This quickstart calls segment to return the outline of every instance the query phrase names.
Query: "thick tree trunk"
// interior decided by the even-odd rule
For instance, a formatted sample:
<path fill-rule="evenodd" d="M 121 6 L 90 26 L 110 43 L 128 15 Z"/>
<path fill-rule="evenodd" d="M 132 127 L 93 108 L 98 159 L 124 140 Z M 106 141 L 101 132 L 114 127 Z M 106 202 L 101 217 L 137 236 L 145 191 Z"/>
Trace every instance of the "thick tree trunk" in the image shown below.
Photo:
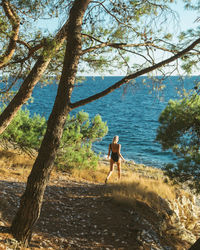
<path fill-rule="evenodd" d="M 90 0 L 75 0 L 72 8 L 70 12 L 67 34 L 67 42 L 62 74 L 58 88 L 58 92 L 56 98 L 53 109 L 47 124 L 47 130 L 32 170 L 28 178 L 26 190 L 21 199 L 20 206 L 16 215 L 12 223 L 11 230 L 14 237 L 19 241 L 26 243 L 31 236 L 32 228 L 38 219 L 40 214 L 44 191 L 48 182 L 53 165 L 57 150 L 59 146 L 67 115 L 71 111 L 69 107 L 72 89 L 75 81 L 75 77 L 81 49 L 81 28 L 83 16 Z"/>
<path fill-rule="evenodd" d="M 18 111 L 25 102 L 31 97 L 33 89 L 39 80 L 49 63 L 51 59 L 45 60 L 41 57 L 37 62 L 27 77 L 24 81 L 17 93 L 5 109 L 0 115 L 0 134 L 4 132 L 4 131 L 10 123 L 17 113 Z"/>
<path fill-rule="evenodd" d="M 33 89 L 39 80 L 46 69 L 52 57 L 55 53 L 61 46 L 66 38 L 66 31 L 68 23 L 66 23 L 58 33 L 54 40 L 56 42 L 51 44 L 57 44 L 50 47 L 46 47 L 43 51 L 43 55 L 39 58 L 31 71 L 22 84 L 20 88 L 17 93 L 12 100 L 5 109 L 0 115 L 0 134 L 3 133 L 12 120 L 16 115 L 18 111 L 27 100 L 31 97 Z"/>

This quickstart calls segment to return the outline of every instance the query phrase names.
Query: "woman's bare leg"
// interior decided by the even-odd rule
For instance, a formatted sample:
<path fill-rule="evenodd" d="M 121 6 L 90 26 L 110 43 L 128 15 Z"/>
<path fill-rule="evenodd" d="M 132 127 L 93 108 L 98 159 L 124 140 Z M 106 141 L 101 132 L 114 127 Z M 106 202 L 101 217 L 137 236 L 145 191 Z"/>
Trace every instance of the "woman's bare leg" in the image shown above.
<path fill-rule="evenodd" d="M 119 161 L 118 163 L 117 161 L 118 173 L 118 180 L 122 179 L 121 178 L 121 161 Z"/>
<path fill-rule="evenodd" d="M 110 170 L 106 178 L 105 183 L 107 183 L 108 179 L 109 179 L 113 172 L 114 162 L 111 158 L 110 160 Z"/>

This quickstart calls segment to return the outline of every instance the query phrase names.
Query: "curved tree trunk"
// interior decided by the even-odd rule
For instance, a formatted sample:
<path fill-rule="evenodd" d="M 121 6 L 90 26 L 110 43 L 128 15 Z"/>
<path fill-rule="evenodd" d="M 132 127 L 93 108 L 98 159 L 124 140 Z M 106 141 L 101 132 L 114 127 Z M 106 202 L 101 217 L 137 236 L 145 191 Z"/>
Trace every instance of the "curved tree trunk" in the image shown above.
<path fill-rule="evenodd" d="M 62 28 L 57 34 L 54 40 L 54 42 L 52 42 L 52 47 L 51 45 L 45 48 L 44 49 L 42 54 L 39 58 L 31 71 L 22 84 L 20 88 L 17 93 L 12 100 L 5 109 L 0 115 L 0 134 L 4 132 L 4 131 L 10 123 L 24 103 L 31 97 L 33 89 L 43 74 L 56 51 L 60 48 L 66 38 L 66 31 L 68 23 L 65 23 L 65 24 Z"/>
<path fill-rule="evenodd" d="M 18 38 L 19 34 L 20 22 L 19 18 L 16 13 L 12 8 L 10 2 L 8 1 L 3 0 L 1 4 L 8 19 L 12 26 L 12 31 L 9 43 L 7 48 L 4 54 L 0 56 L 0 69 L 2 68 L 9 62 L 13 55 L 15 51 L 16 47 L 16 42 Z"/>
<path fill-rule="evenodd" d="M 45 60 L 41 57 L 37 62 L 27 77 L 24 81 L 17 93 L 8 105 L 0 115 L 0 134 L 3 133 L 17 113 L 18 111 L 25 102 L 31 97 L 33 89 L 39 80 L 49 63 L 51 59 Z"/>
<path fill-rule="evenodd" d="M 58 92 L 56 98 L 53 109 L 47 124 L 47 130 L 40 148 L 38 156 L 33 166 L 33 168 L 28 178 L 27 185 L 25 192 L 21 198 L 20 206 L 16 215 L 12 223 L 11 230 L 14 237 L 19 241 L 26 243 L 31 236 L 32 228 L 40 216 L 40 212 L 45 188 L 46 188 L 53 165 L 57 150 L 59 146 L 67 115 L 71 111 L 69 107 L 72 89 L 75 81 L 75 77 L 81 49 L 81 28 L 83 16 L 90 0 L 75 0 L 69 16 L 69 24 L 67 32 L 67 42 L 65 55 L 62 74 L 58 88 Z"/>

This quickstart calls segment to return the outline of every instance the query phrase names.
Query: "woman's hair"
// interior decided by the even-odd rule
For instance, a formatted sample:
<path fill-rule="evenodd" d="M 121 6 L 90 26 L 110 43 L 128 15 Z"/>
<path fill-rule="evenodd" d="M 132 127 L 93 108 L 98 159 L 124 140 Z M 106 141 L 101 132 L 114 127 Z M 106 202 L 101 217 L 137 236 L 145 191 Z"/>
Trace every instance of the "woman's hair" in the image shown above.
<path fill-rule="evenodd" d="M 113 137 L 112 143 L 117 143 L 119 139 L 119 136 L 117 135 Z"/>

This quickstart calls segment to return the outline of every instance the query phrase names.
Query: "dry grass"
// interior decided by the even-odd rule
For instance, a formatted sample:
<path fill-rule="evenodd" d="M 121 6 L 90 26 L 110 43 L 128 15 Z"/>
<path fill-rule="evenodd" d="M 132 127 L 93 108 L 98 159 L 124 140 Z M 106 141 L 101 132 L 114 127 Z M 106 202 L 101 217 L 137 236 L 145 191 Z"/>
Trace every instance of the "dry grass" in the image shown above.
<path fill-rule="evenodd" d="M 143 165 L 124 164 L 122 167 L 122 181 L 117 181 L 117 172 L 116 168 L 113 174 L 109 180 L 109 192 L 114 199 L 119 204 L 123 204 L 134 207 L 137 201 L 142 202 L 146 204 L 150 207 L 158 212 L 162 211 L 164 205 L 161 201 L 162 199 L 175 200 L 176 198 L 176 187 L 169 184 L 165 183 L 162 170 L 151 167 L 147 167 Z M 106 177 L 109 170 L 109 164 L 105 162 L 101 162 L 96 170 L 81 170 L 83 171 L 73 170 L 70 176 L 78 180 L 85 180 L 100 183 L 104 183 Z"/>
<path fill-rule="evenodd" d="M 7 167 L 19 167 L 23 166 L 24 167 L 28 167 L 32 165 L 34 160 L 34 159 L 29 156 L 26 154 L 22 154 L 21 152 L 12 150 L 4 150 L 0 148 L 0 163 Z"/>
<path fill-rule="evenodd" d="M 92 169 L 84 169 L 80 171 L 81 170 L 73 169 L 71 172 L 71 177 L 72 177 L 78 180 L 85 180 L 96 183 L 104 183 L 110 168 L 108 160 L 103 162 L 99 162 L 99 164 L 96 170 Z M 117 180 L 117 170 L 116 167 L 112 175 L 109 180 L 109 183 L 115 183 Z M 124 171 L 123 175 L 125 176 L 126 174 Z"/>
<path fill-rule="evenodd" d="M 15 150 L 5 150 L 1 148 L 0 149 L 0 178 L 5 179 L 6 179 L 12 176 L 13 176 L 14 179 L 15 177 L 20 181 L 26 181 L 27 178 L 30 172 L 33 165 L 35 159 L 27 155 Z M 105 164 L 100 164 L 97 168 L 96 170 L 90 169 L 77 170 L 77 169 L 72 170 L 68 176 L 74 179 L 79 180 L 84 180 L 96 183 L 104 183 L 107 174 L 109 170 L 109 165 Z M 63 173 L 62 171 L 57 171 L 56 166 L 52 172 L 51 177 L 52 179 L 56 179 L 60 177 Z M 117 174 L 115 173 L 114 172 L 112 179 L 116 178 Z"/>
<path fill-rule="evenodd" d="M 117 171 L 116 168 L 109 181 L 112 192 L 112 196 L 119 202 L 134 205 L 135 201 L 140 201 L 145 202 L 149 206 L 158 210 L 160 209 L 159 204 L 160 197 L 170 199 L 175 199 L 174 187 L 171 186 L 163 182 L 162 171 L 157 169 L 152 168 L 141 165 L 137 165 L 123 164 L 122 169 L 122 182 L 117 182 Z M 25 154 L 21 154 L 13 150 L 8 151 L 1 149 L 0 152 L 0 176 L 5 179 L 8 177 L 12 176 L 20 181 L 26 181 L 26 180 L 34 162 L 34 160 Z M 96 183 L 104 183 L 106 177 L 109 170 L 109 162 L 100 162 L 100 163 L 96 170 L 88 169 L 83 170 L 79 170 L 73 169 L 69 176 L 74 179 L 79 180 L 84 180 Z M 59 176 L 63 174 L 54 170 L 51 176 L 52 179 L 60 177 Z M 153 179 L 151 178 L 153 175 Z"/>
<path fill-rule="evenodd" d="M 117 202 L 120 203 L 126 203 L 126 204 L 131 206 L 135 206 L 136 202 L 137 201 L 142 202 L 146 204 L 150 207 L 154 209 L 158 212 L 161 212 L 163 208 L 163 204 L 161 201 L 161 199 L 175 200 L 175 187 L 171 186 L 166 183 L 164 183 L 163 179 L 158 177 L 156 179 L 149 177 L 142 176 L 138 173 L 134 173 L 130 174 L 129 172 L 128 177 L 124 178 L 121 182 L 116 183 L 111 186 L 111 191 L 112 195 Z"/>
<path fill-rule="evenodd" d="M 84 180 L 97 183 L 102 182 L 105 180 L 105 176 L 106 174 L 104 169 L 98 170 L 94 170 L 86 169 L 80 170 L 82 171 L 75 169 L 74 168 L 71 172 L 71 177 L 72 177 L 77 180 Z"/>
<path fill-rule="evenodd" d="M 3 177 L 3 179 L 6 179 L 10 177 L 11 176 L 16 177 L 20 181 L 26 179 L 30 171 L 34 161 L 34 159 L 30 158 L 28 155 L 20 153 L 20 152 L 12 150 L 6 150 L 0 149 L 0 177 Z"/>

